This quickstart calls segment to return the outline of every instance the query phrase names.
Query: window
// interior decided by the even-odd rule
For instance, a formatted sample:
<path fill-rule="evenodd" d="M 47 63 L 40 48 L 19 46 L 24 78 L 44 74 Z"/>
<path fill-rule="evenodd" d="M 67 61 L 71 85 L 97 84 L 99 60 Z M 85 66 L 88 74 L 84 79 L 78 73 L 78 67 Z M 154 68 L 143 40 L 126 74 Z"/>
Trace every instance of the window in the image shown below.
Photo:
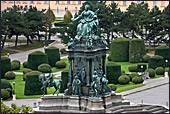
<path fill-rule="evenodd" d="M 29 2 L 32 4 L 35 2 L 31 1 Z"/>
<path fill-rule="evenodd" d="M 111 1 L 111 3 L 114 3 L 114 1 Z"/>
<path fill-rule="evenodd" d="M 59 4 L 59 1 L 56 1 L 56 4 Z"/>
<path fill-rule="evenodd" d="M 70 1 L 67 1 L 67 4 L 70 4 Z"/>
<path fill-rule="evenodd" d="M 81 4 L 81 1 L 78 1 L 78 4 Z"/>
<path fill-rule="evenodd" d="M 153 6 L 157 6 L 157 1 L 153 1 Z"/>
<path fill-rule="evenodd" d="M 16 3 L 20 3 L 20 1 L 16 1 Z"/>
<path fill-rule="evenodd" d="M 48 2 L 49 1 L 44 1 L 44 4 L 47 4 Z"/>
<path fill-rule="evenodd" d="M 140 1 L 137 1 L 137 4 L 140 4 Z"/>
<path fill-rule="evenodd" d="M 123 1 L 123 6 L 126 6 L 126 1 Z"/>

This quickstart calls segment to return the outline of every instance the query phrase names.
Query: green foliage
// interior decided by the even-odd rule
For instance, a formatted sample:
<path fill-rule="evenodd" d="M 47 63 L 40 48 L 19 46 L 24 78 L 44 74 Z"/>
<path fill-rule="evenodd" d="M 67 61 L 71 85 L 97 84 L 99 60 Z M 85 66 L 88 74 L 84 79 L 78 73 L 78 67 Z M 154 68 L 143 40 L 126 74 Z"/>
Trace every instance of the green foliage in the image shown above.
<path fill-rule="evenodd" d="M 149 77 L 155 77 L 155 70 L 151 68 L 149 68 L 149 69 L 145 71 L 149 72 Z"/>
<path fill-rule="evenodd" d="M 108 80 L 108 84 L 117 84 L 118 82 L 119 75 L 120 77 L 121 75 L 121 66 L 120 65 L 113 62 L 108 62 L 106 65 L 106 76 Z"/>
<path fill-rule="evenodd" d="M 64 23 L 68 23 L 71 22 L 71 18 L 73 17 L 70 11 L 68 10 L 66 10 L 66 12 L 64 16 Z"/>
<path fill-rule="evenodd" d="M 49 20 L 52 22 L 56 21 L 55 20 L 55 16 L 52 10 L 50 8 L 50 17 L 49 16 L 49 9 L 48 9 L 45 15 L 49 18 L 51 19 Z"/>
<path fill-rule="evenodd" d="M 148 63 L 150 56 L 151 55 L 144 55 L 142 58 L 142 62 L 147 63 Z"/>
<path fill-rule="evenodd" d="M 134 76 L 136 77 L 133 77 L 132 82 L 135 84 L 139 84 L 144 82 L 142 81 L 144 81 L 142 77 L 138 76 Z"/>
<path fill-rule="evenodd" d="M 48 64 L 42 64 L 38 66 L 38 71 L 39 71 L 43 73 L 49 73 L 49 72 L 51 68 L 52 67 Z"/>
<path fill-rule="evenodd" d="M 107 58 L 109 60 L 107 61 L 112 61 L 111 58 L 110 54 Z"/>
<path fill-rule="evenodd" d="M 24 63 L 23 61 L 23 66 L 24 68 L 28 68 L 28 62 L 26 60 Z"/>
<path fill-rule="evenodd" d="M 15 79 L 16 76 L 15 73 L 11 72 L 13 71 L 9 71 L 5 73 L 5 77 L 8 81 L 9 80 Z"/>
<path fill-rule="evenodd" d="M 121 75 L 126 75 L 125 70 L 121 70 Z"/>
<path fill-rule="evenodd" d="M 145 64 L 138 64 L 137 67 L 137 72 L 143 72 L 147 69 L 147 65 Z M 140 67 L 143 66 L 143 68 Z"/>
<path fill-rule="evenodd" d="M 23 81 L 25 81 L 26 75 L 26 73 L 33 71 L 30 69 L 24 69 L 23 72 Z"/>
<path fill-rule="evenodd" d="M 45 48 L 45 52 L 48 56 L 49 65 L 53 67 L 54 67 L 56 62 L 59 61 L 60 61 L 60 56 L 59 49 L 55 47 L 47 47 L 49 48 Z"/>
<path fill-rule="evenodd" d="M 28 68 L 33 70 L 37 70 L 39 65 L 47 63 L 48 65 L 48 58 L 47 54 L 44 53 L 40 51 L 36 51 L 31 53 L 28 55 Z"/>
<path fill-rule="evenodd" d="M 12 85 L 10 84 L 11 83 L 6 80 L 1 80 L 1 89 L 5 89 L 9 88 L 12 89 Z"/>
<path fill-rule="evenodd" d="M 43 73 L 40 72 L 38 71 L 34 71 L 26 73 L 25 87 L 24 94 L 25 95 L 41 95 L 42 94 L 41 90 L 42 84 L 39 80 L 38 76 Z"/>
<path fill-rule="evenodd" d="M 10 99 L 10 93 L 5 89 L 1 89 L 1 98 L 4 100 L 8 99 L 9 97 Z"/>
<path fill-rule="evenodd" d="M 66 62 L 62 61 L 58 61 L 57 63 L 56 61 L 56 66 L 55 64 L 56 68 L 60 68 L 58 69 L 62 68 L 66 68 L 66 64 L 67 66 Z"/>
<path fill-rule="evenodd" d="M 115 84 L 109 84 L 106 86 L 108 86 L 110 90 L 115 91 L 116 91 L 117 88 Z"/>
<path fill-rule="evenodd" d="M 1 55 L 1 79 L 4 78 L 5 73 L 9 71 L 11 71 L 11 65 L 10 58 L 6 57 L 2 57 Z"/>
<path fill-rule="evenodd" d="M 134 72 L 129 75 L 128 76 L 130 80 L 131 82 L 132 80 L 135 76 L 139 76 L 139 74 L 135 72 Z"/>
<path fill-rule="evenodd" d="M 69 81 L 69 79 L 68 72 L 69 74 L 68 70 L 64 70 L 66 71 L 62 71 L 61 74 L 61 78 L 63 82 L 63 88 L 60 89 L 60 92 L 63 93 L 64 93 L 64 90 L 67 89 L 67 85 Z"/>
<path fill-rule="evenodd" d="M 67 53 L 65 48 L 61 48 L 63 49 L 60 49 L 60 53 L 62 54 Z"/>
<path fill-rule="evenodd" d="M 153 56 L 149 58 L 148 68 L 151 68 L 156 69 L 158 67 L 163 67 L 164 69 L 165 65 L 164 60 L 162 56 L 156 55 Z"/>
<path fill-rule="evenodd" d="M 162 67 L 158 67 L 155 69 L 155 73 L 158 75 L 164 75 L 165 71 L 166 70 Z"/>
<path fill-rule="evenodd" d="M 110 51 L 110 57 L 112 61 L 119 62 L 125 62 L 129 61 L 129 40 L 125 38 L 121 37 L 120 38 L 116 38 L 116 39 L 112 41 Z"/>
<path fill-rule="evenodd" d="M 128 67 L 129 72 L 137 72 L 137 66 L 136 65 L 132 65 Z"/>
<path fill-rule="evenodd" d="M 130 78 L 129 77 L 125 75 L 121 75 L 118 79 L 118 82 L 121 84 L 128 84 L 130 80 Z"/>
<path fill-rule="evenodd" d="M 16 60 L 14 60 L 11 62 L 11 66 L 12 70 L 19 70 L 20 68 L 20 61 Z"/>
<path fill-rule="evenodd" d="M 133 63 L 137 63 L 140 62 L 142 58 L 146 53 L 145 50 L 146 52 L 145 47 L 144 40 L 139 39 L 135 38 L 131 40 L 129 44 L 129 62 Z"/>

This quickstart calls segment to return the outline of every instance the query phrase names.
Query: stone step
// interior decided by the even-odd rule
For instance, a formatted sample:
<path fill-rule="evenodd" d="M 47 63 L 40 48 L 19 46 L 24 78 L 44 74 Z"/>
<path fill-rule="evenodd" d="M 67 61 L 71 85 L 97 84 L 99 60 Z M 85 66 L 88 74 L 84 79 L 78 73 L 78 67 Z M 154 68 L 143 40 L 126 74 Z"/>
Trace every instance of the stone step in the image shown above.
<path fill-rule="evenodd" d="M 162 110 L 160 110 L 152 112 L 153 113 L 166 113 L 168 111 L 164 109 Z"/>
<path fill-rule="evenodd" d="M 122 113 L 148 113 L 148 111 L 146 110 L 131 110 L 127 111 L 123 111 Z"/>
<path fill-rule="evenodd" d="M 150 113 L 162 110 L 162 107 L 157 107 L 149 109 L 148 110 Z"/>
<path fill-rule="evenodd" d="M 128 108 L 122 108 L 126 111 L 135 111 L 133 110 L 138 111 L 142 111 L 144 109 L 141 107 L 130 107 Z"/>
<path fill-rule="evenodd" d="M 39 111 L 34 111 L 34 113 L 88 113 L 86 111 L 72 110 L 37 110 Z"/>
<path fill-rule="evenodd" d="M 125 110 L 122 108 L 119 109 L 114 111 L 111 111 L 111 113 L 121 113 Z"/>

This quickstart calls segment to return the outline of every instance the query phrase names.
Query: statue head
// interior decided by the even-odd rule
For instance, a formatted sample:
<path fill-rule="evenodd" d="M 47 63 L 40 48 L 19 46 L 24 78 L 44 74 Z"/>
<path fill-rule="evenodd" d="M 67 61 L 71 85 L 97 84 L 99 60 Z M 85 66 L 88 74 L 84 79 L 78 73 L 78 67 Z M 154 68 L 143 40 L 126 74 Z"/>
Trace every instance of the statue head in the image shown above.
<path fill-rule="evenodd" d="M 96 73 L 98 72 L 94 71 L 94 75 L 98 74 Z"/>
<path fill-rule="evenodd" d="M 90 9 L 90 7 L 87 3 L 85 6 L 85 9 L 86 11 Z"/>
<path fill-rule="evenodd" d="M 79 79 L 78 78 L 75 74 L 75 79 Z"/>

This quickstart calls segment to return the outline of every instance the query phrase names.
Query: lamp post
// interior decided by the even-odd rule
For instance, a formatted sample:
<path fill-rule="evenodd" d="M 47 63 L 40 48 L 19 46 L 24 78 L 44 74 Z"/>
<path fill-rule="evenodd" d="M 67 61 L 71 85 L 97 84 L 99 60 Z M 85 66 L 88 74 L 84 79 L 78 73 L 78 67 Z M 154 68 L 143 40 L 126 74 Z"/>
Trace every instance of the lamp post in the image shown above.
<path fill-rule="evenodd" d="M 165 77 L 168 77 L 168 73 L 167 68 L 168 59 L 166 59 L 165 62 Z"/>
<path fill-rule="evenodd" d="M 50 0 L 49 2 L 49 18 L 50 22 L 49 29 L 49 39 L 48 39 L 50 42 L 51 32 L 50 34 L 51 26 L 51 22 L 52 20 L 50 18 Z"/>
<path fill-rule="evenodd" d="M 13 82 L 13 90 L 14 88 L 13 96 L 13 100 L 16 100 L 15 89 L 15 82 Z"/>

